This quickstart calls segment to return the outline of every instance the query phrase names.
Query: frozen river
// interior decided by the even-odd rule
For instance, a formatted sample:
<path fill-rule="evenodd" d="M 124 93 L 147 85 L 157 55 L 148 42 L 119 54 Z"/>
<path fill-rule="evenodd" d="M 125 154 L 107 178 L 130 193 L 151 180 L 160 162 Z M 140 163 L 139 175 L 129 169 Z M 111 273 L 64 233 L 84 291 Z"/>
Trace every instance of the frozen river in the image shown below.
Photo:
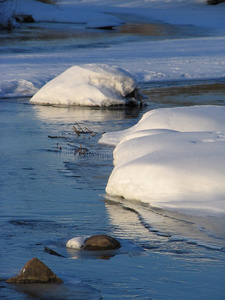
<path fill-rule="evenodd" d="M 106 184 L 113 167 L 112 158 L 113 149 L 97 144 L 103 132 L 121 130 L 136 124 L 143 114 L 153 108 L 183 105 L 204 104 L 225 105 L 225 80 L 155 83 L 142 85 L 143 92 L 149 97 L 144 108 L 110 109 L 95 109 L 78 107 L 64 108 L 29 105 L 29 98 L 0 99 L 0 164 L 1 168 L 0 181 L 0 192 L 1 210 L 0 214 L 1 248 L 0 276 L 1 280 L 0 291 L 1 298 L 10 299 L 110 299 L 224 299 L 225 261 L 225 220 L 221 217 L 197 217 L 153 209 L 145 204 L 107 197 L 105 193 Z M 82 27 L 74 31 L 65 24 L 67 37 L 62 29 L 55 30 L 56 24 L 48 24 L 48 30 L 32 29 L 25 28 L 16 32 L 17 42 L 7 33 L 1 41 L 1 47 L 12 53 L 32 54 L 50 51 L 54 48 L 60 47 L 60 51 L 81 48 L 107 47 L 112 43 L 137 42 L 141 39 L 165 39 L 170 34 L 179 38 L 204 34 L 199 30 L 154 24 L 144 26 L 141 24 L 134 26 L 134 22 L 112 32 L 91 30 L 85 31 Z M 9 286 L 2 280 L 16 274 L 33 257 L 39 258 L 64 280 L 65 284 L 55 291 L 45 286 L 33 287 Z M 121 249 L 111 253 L 86 253 L 66 250 L 66 241 L 75 236 L 87 236 L 101 233 L 110 235 L 119 239 L 122 245 Z M 72 126 L 79 126 L 89 128 L 93 133 L 84 133 L 77 137 Z M 51 255 L 45 251 L 46 245 L 65 257 Z M 57 45 L 59 39 L 63 39 L 64 47 Z M 85 153 L 78 153 L 81 148 L 86 149 Z"/>

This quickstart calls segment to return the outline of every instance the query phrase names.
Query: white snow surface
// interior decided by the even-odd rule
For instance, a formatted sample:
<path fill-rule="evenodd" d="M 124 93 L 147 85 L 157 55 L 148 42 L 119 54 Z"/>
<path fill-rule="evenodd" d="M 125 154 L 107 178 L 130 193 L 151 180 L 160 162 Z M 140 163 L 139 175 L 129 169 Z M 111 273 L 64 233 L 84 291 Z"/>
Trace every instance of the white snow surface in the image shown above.
<path fill-rule="evenodd" d="M 120 18 L 109 14 L 114 13 L 121 13 L 138 15 L 144 18 L 151 18 L 165 21 L 174 24 L 190 24 L 207 27 L 221 28 L 225 27 L 224 13 L 225 9 L 225 5 L 221 4 L 218 6 L 206 6 L 206 0 L 156 0 L 109 0 L 105 3 L 101 0 L 61 0 L 59 4 L 54 6 L 48 4 L 44 4 L 34 0 L 20 0 L 17 4 L 17 10 L 28 14 L 32 14 L 35 20 L 40 21 L 65 22 L 76 23 L 84 23 L 91 27 L 93 23 L 97 25 L 118 25 L 124 22 Z"/>
<path fill-rule="evenodd" d="M 137 81 L 127 72 L 117 67 L 113 66 L 94 64 L 89 64 L 87 65 L 73 66 L 49 82 L 43 87 L 31 98 L 30 102 L 34 104 L 57 105 L 61 105 L 65 106 L 70 105 L 93 106 L 100 106 L 123 105 L 128 100 L 124 97 L 132 92 L 137 88 Z"/>
<path fill-rule="evenodd" d="M 67 242 L 66 247 L 68 248 L 77 249 L 77 250 L 81 249 L 88 237 L 75 237 L 71 239 Z"/>
<path fill-rule="evenodd" d="M 149 23 L 153 20 L 167 22 L 171 24 L 200 26 L 207 32 L 213 29 L 213 34 L 207 37 L 192 37 L 184 39 L 171 39 L 160 41 L 146 41 L 112 44 L 107 48 L 97 48 L 91 51 L 87 48 L 78 49 L 74 52 L 66 49 L 62 52 L 58 50 L 47 52 L 24 53 L 20 51 L 9 52 L 7 46 L 1 46 L 0 63 L 0 98 L 31 96 L 45 84 L 72 66 L 82 64 L 102 64 L 115 65 L 127 70 L 136 78 L 139 83 L 180 80 L 218 78 L 223 78 L 225 73 L 225 3 L 213 6 L 206 5 L 205 0 L 192 0 L 188 1 L 182 0 L 148 0 L 144 1 L 138 0 L 110 0 L 106 2 L 98 0 L 61 0 L 58 5 L 51 5 L 32 0 L 21 0 L 17 2 L 15 13 L 32 14 L 35 20 L 39 21 L 65 23 L 81 23 L 88 27 L 120 25 L 123 21 L 122 16 L 130 16 L 141 22 Z"/>
<path fill-rule="evenodd" d="M 127 199 L 136 200 L 148 203 L 152 206 L 191 213 L 206 213 L 210 215 L 225 214 L 225 106 L 204 106 L 182 107 L 157 109 L 147 112 L 136 125 L 123 131 L 104 134 L 99 143 L 117 145 L 114 151 L 114 169 L 111 174 L 105 191 L 110 195 L 123 197 Z"/>

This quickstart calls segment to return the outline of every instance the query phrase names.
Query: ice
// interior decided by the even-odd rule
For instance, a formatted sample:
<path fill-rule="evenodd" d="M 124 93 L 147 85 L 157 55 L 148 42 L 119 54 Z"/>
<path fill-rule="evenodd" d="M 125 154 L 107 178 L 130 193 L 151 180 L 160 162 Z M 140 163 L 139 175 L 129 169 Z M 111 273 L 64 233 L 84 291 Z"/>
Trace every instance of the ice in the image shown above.
<path fill-rule="evenodd" d="M 219 214 L 225 214 L 225 107 L 215 106 L 194 106 L 192 107 L 180 107 L 154 110 L 147 112 L 135 126 L 123 131 L 104 134 L 99 142 L 107 144 L 117 144 L 114 153 L 114 169 L 111 174 L 106 189 L 107 194 L 148 203 L 153 206 L 181 211 L 196 213 Z"/>
<path fill-rule="evenodd" d="M 57 105 L 61 105 L 65 106 L 70 105 L 93 106 L 100 106 L 123 105 L 131 101 L 137 103 L 138 99 L 131 98 L 128 101 L 127 96 L 138 89 L 137 83 L 131 74 L 120 68 L 113 66 L 93 64 L 85 64 L 87 65 L 73 66 L 49 82 L 42 88 L 31 98 L 30 102 L 34 104 Z"/>

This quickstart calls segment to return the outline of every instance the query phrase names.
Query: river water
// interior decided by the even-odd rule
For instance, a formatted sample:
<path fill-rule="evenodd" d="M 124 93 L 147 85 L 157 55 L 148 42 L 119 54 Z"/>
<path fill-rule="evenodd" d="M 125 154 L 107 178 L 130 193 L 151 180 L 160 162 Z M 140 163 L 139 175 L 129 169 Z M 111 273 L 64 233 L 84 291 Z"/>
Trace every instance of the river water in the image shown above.
<path fill-rule="evenodd" d="M 0 199 L 1 203 L 0 222 L 1 237 L 0 284 L 0 295 L 2 299 L 188 299 L 225 299 L 225 220 L 221 217 L 196 217 L 154 209 L 147 205 L 118 198 L 109 198 L 105 193 L 106 184 L 113 167 L 113 149 L 97 143 L 103 132 L 125 129 L 135 124 L 146 111 L 155 108 L 181 105 L 210 104 L 225 105 L 225 80 L 205 81 L 155 83 L 142 86 L 142 90 L 149 98 L 143 108 L 110 109 L 98 109 L 77 107 L 63 108 L 29 105 L 29 99 L 0 99 L 0 167 Z M 61 286 L 52 288 L 52 285 L 7 285 L 4 280 L 17 274 L 27 261 L 36 256 L 52 269 L 65 283 Z M 107 234 L 118 238 L 122 245 L 119 250 L 112 252 L 88 252 L 65 249 L 66 242 L 73 237 L 94 235 L 92 234 Z M 135 24 L 131 24 L 112 34 L 105 32 L 97 32 L 102 43 L 125 42 L 147 36 L 141 23 L 141 34 L 129 29 Z M 82 29 L 82 42 L 92 47 L 92 37 Z M 27 51 L 35 51 L 36 44 L 31 37 Z M 13 51 L 17 48 L 13 43 L 5 40 L 3 47 L 9 47 Z M 82 127 L 84 132 L 78 136 L 72 127 Z M 63 256 L 51 255 L 45 247 L 50 248 Z M 157 38 L 167 38 L 161 31 Z M 36 29 L 31 32 L 26 28 L 32 36 L 37 33 Z M 191 33 L 191 28 L 185 28 L 184 32 Z M 24 45 L 21 41 L 21 52 Z M 180 35 L 180 28 L 176 28 Z"/>

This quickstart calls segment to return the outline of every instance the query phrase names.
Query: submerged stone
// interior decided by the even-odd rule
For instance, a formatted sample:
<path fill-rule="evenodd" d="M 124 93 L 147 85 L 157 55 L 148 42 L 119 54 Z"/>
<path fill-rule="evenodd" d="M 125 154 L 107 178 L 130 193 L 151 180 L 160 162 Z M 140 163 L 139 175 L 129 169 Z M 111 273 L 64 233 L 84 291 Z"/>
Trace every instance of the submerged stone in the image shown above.
<path fill-rule="evenodd" d="M 119 249 L 121 246 L 120 242 L 114 238 L 107 235 L 94 235 L 86 240 L 84 245 L 83 248 L 85 250 L 112 250 Z"/>
<path fill-rule="evenodd" d="M 14 277 L 10 278 L 5 282 L 10 283 L 21 283 L 25 284 L 34 283 L 53 283 L 62 284 L 63 282 L 60 278 L 55 275 L 50 268 L 49 268 L 42 262 L 38 259 L 34 258 L 29 261 L 25 265 L 20 272 L 20 274 Z"/>

